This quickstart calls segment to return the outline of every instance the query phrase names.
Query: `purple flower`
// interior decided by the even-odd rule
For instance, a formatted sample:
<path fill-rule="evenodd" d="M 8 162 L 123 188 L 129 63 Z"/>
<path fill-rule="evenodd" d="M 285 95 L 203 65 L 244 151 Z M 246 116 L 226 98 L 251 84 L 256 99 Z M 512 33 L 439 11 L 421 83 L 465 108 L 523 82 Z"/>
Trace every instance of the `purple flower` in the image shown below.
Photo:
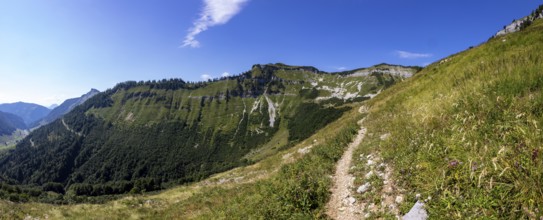
<path fill-rule="evenodd" d="M 448 162 L 448 167 L 450 168 L 454 168 L 456 167 L 461 163 L 457 160 L 453 160 Z"/>

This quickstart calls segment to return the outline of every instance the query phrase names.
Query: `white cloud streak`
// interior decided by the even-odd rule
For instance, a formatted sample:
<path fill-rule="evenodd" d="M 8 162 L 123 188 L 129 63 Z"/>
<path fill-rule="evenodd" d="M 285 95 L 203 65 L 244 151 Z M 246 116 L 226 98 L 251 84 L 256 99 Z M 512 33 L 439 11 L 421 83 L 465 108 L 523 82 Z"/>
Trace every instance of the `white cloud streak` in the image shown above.
<path fill-rule="evenodd" d="M 193 27 L 188 30 L 188 33 L 184 39 L 182 47 L 186 47 L 189 46 L 193 48 L 196 48 L 200 46 L 200 42 L 196 38 L 196 36 L 214 26 L 219 25 L 225 24 L 233 17 L 240 12 L 242 8 L 248 0 L 204 0 L 204 7 L 200 14 L 200 18 L 193 23 Z"/>
<path fill-rule="evenodd" d="M 232 75 L 231 74 L 227 72 L 225 72 L 220 76 L 224 77 L 228 77 Z"/>
<path fill-rule="evenodd" d="M 405 59 L 410 59 L 427 58 L 431 57 L 434 55 L 427 53 L 416 53 L 405 51 L 398 50 L 394 53 L 399 57 Z"/>

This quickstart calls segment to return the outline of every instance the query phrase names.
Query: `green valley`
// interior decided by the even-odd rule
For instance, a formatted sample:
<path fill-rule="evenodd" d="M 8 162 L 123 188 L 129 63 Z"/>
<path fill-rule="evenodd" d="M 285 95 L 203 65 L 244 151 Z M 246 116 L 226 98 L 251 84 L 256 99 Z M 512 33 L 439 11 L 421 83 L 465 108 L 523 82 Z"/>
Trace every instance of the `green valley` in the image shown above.
<path fill-rule="evenodd" d="M 16 201 L 37 201 L 63 203 L 103 201 L 116 194 L 145 192 L 167 188 L 176 185 L 201 180 L 209 175 L 237 167 L 254 163 L 304 140 L 315 132 L 338 118 L 351 108 L 348 104 L 358 100 L 362 100 L 405 78 L 401 74 L 383 72 L 388 68 L 399 68 L 406 74 L 414 74 L 418 68 L 383 65 L 367 74 L 333 74 L 322 72 L 312 67 L 289 66 L 282 64 L 256 65 L 249 71 L 240 75 L 206 82 L 188 83 L 178 79 L 143 82 L 126 82 L 93 97 L 62 118 L 34 131 L 0 160 L 0 176 L 5 182 L 3 197 Z M 11 187 L 17 188 L 22 194 L 14 193 Z"/>
<path fill-rule="evenodd" d="M 65 114 L 54 114 L 53 121 L 26 134 L 14 124 L 24 124 L 23 119 L 0 115 L 0 132 L 12 133 L 17 140 L 0 146 L 0 219 L 380 219 L 543 219 L 543 36 L 543 4 L 526 17 L 515 20 L 484 42 L 421 67 L 385 64 L 350 70 L 334 66 L 339 72 L 326 72 L 311 66 L 294 66 L 281 63 L 253 65 L 248 71 L 233 76 L 226 72 L 219 78 L 202 75 L 204 81 L 188 82 L 181 79 L 126 81 L 90 97 Z M 200 47 L 195 36 L 218 24 L 210 10 L 223 5 L 207 0 L 201 19 L 195 22 L 183 46 Z M 431 58 L 433 54 L 395 50 L 396 55 L 402 59 Z M 237 14 L 245 2 L 241 1 L 229 6 Z M 233 15 L 226 13 L 226 19 L 225 24 Z"/>

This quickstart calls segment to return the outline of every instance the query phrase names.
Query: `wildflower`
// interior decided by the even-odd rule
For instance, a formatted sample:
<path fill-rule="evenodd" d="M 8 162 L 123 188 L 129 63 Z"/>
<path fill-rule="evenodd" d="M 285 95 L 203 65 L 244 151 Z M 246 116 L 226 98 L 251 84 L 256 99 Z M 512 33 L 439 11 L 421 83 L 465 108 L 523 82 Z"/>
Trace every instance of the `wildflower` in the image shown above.
<path fill-rule="evenodd" d="M 472 171 L 473 171 L 477 170 L 478 166 L 477 162 L 472 162 L 471 167 Z"/>
<path fill-rule="evenodd" d="M 451 160 L 453 161 L 449 161 L 448 166 L 449 168 L 453 168 L 457 167 L 460 163 L 458 160 Z"/>
<path fill-rule="evenodd" d="M 538 157 L 539 153 L 539 149 L 534 149 L 532 152 L 532 161 L 535 161 Z"/>

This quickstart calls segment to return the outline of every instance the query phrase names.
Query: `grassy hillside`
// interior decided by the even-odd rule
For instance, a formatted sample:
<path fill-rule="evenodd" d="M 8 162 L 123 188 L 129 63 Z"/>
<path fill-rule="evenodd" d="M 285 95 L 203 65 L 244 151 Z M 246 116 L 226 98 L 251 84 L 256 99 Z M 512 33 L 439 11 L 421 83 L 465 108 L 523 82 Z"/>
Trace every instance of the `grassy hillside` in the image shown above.
<path fill-rule="evenodd" d="M 543 217 L 543 162 L 543 135 L 541 131 L 543 120 L 543 20 L 538 20 L 523 31 L 494 38 L 482 45 L 449 57 L 427 67 L 412 78 L 385 91 L 368 103 L 371 107 L 370 114 L 365 123 L 369 134 L 356 156 L 362 153 L 379 152 L 385 161 L 394 165 L 394 176 L 398 181 L 398 188 L 405 190 L 407 201 L 400 209 L 405 213 L 415 202 L 415 194 L 420 193 L 423 198 L 432 197 L 426 205 L 431 219 L 436 218 L 533 219 Z M 365 173 L 358 172 L 358 179 L 363 182 Z M 371 198 L 378 204 L 380 197 Z M 361 167 L 365 161 L 358 160 Z"/>
<path fill-rule="evenodd" d="M 5 184 L 0 185 L 0 195 L 11 200 L 26 199 L 31 201 L 24 204 L 0 200 L 0 213 L 7 219 L 31 217 L 66 219 L 304 219 L 325 218 L 324 205 L 329 197 L 334 165 L 357 130 L 356 122 L 365 117 L 366 137 L 355 154 L 352 171 L 358 184 L 368 181 L 373 183 L 367 194 L 354 193 L 363 204 L 379 206 L 384 202 L 380 192 L 386 191 L 386 198 L 395 198 L 394 194 L 403 195 L 399 210 L 404 215 L 416 201 L 416 195 L 420 193 L 431 219 L 535 219 L 543 217 L 543 166 L 541 125 L 543 118 L 543 20 L 536 20 L 533 24 L 519 32 L 493 38 L 486 43 L 454 55 L 430 65 L 407 80 L 390 73 L 395 71 L 395 66 L 381 65 L 368 72 L 364 69 L 335 74 L 327 74 L 310 67 L 287 66 L 282 64 L 255 65 L 252 70 L 239 76 L 198 84 L 180 84 L 170 81 L 154 83 L 126 83 L 104 93 L 79 109 L 79 115 L 67 115 L 64 119 L 34 133 L 6 157 L 31 158 L 12 171 L 41 159 L 24 153 L 41 151 L 23 149 L 77 149 L 89 158 L 75 159 L 81 165 L 68 182 L 46 183 L 30 188 L 20 188 Z M 79 190 L 91 192 L 107 189 L 109 177 L 130 188 L 132 194 L 101 204 L 54 205 L 32 201 L 35 197 L 48 201 L 75 200 Z M 150 175 L 167 173 L 179 181 L 191 172 L 190 180 L 205 179 L 157 192 L 143 192 L 157 180 L 142 178 Z M 379 175 L 367 175 L 367 160 L 361 156 L 378 155 L 392 176 L 386 178 L 391 190 L 382 190 L 384 183 Z M 71 137 L 76 143 L 86 143 L 81 137 L 106 137 L 107 139 L 86 149 L 59 142 L 59 137 Z M 156 168 L 165 168 L 163 157 L 182 162 L 182 167 L 192 167 L 180 176 Z M 368 115 L 358 113 L 359 102 L 375 95 L 380 94 L 363 104 L 370 108 Z M 116 176 L 124 173 L 106 173 L 124 169 L 133 175 L 128 180 Z M 371 218 L 391 218 L 390 212 L 373 212 Z M 39 136 L 60 147 L 55 148 L 36 141 Z M 30 182 L 52 174 L 31 174 Z M 117 151 L 127 154 L 137 162 L 129 163 Z M 206 177 L 215 172 L 245 164 L 251 164 Z M 5 171 L 2 177 L 17 177 L 18 173 Z M 4 159 L 3 163 L 13 167 L 14 160 Z M 201 162 L 188 166 L 192 160 Z M 71 191 L 64 196 L 60 190 Z"/>
<path fill-rule="evenodd" d="M 214 175 L 200 182 L 185 185 L 154 193 L 135 194 L 103 204 L 90 204 L 56 205 L 32 202 L 24 203 L 16 203 L 5 201 L 0 201 L 0 208 L 1 218 L 12 219 L 18 219 L 28 217 L 58 219 L 238 219 L 251 218 L 278 219 L 299 218 L 303 219 L 324 218 L 324 204 L 329 194 L 328 189 L 331 183 L 330 177 L 333 173 L 334 164 L 342 154 L 345 147 L 356 132 L 358 127 L 355 122 L 364 116 L 358 113 L 358 106 L 353 106 L 352 110 L 345 113 L 342 117 L 326 126 L 315 134 L 291 148 L 283 150 L 252 165 L 238 168 L 222 173 Z"/>
<path fill-rule="evenodd" d="M 151 191 L 203 179 L 207 176 L 243 165 L 251 164 L 306 139 L 316 131 L 338 118 L 351 107 L 343 105 L 365 99 L 393 83 L 403 80 L 402 76 L 374 71 L 370 75 L 358 76 L 346 76 L 321 72 L 312 67 L 287 66 L 282 64 L 256 65 L 249 71 L 238 76 L 200 83 L 186 83 L 181 80 L 167 80 L 147 82 L 126 82 L 95 96 L 62 118 L 33 132 L 12 150 L 0 159 L 0 180 L 3 180 L 0 196 L 16 201 L 75 202 L 86 202 L 101 201 L 108 197 L 92 198 L 98 196 Z M 404 68 L 406 72 L 414 73 L 416 69 Z"/>
<path fill-rule="evenodd" d="M 283 117 L 266 143 L 244 155 L 243 159 L 258 162 L 215 175 L 198 183 L 193 183 L 154 193 L 136 194 L 102 204 L 53 205 L 41 203 L 24 203 L 0 202 L 0 209 L 6 218 L 43 217 L 66 219 L 235 219 L 239 218 L 296 219 L 325 218 L 323 207 L 329 196 L 334 165 L 356 131 L 356 121 L 365 116 L 364 125 L 368 128 L 366 137 L 356 153 L 353 172 L 357 177 L 356 184 L 367 180 L 362 169 L 366 163 L 359 155 L 380 155 L 386 164 L 390 164 L 396 191 L 390 192 L 404 195 L 405 200 L 400 206 L 400 211 L 405 214 L 415 202 L 416 193 L 427 199 L 426 205 L 430 218 L 533 219 L 543 216 L 543 194 L 540 190 L 543 182 L 542 134 L 540 128 L 543 118 L 543 33 L 543 23 L 540 19 L 521 32 L 495 38 L 484 44 L 434 63 L 407 80 L 400 80 L 389 75 L 371 74 L 365 82 L 381 82 L 371 93 L 383 92 L 365 103 L 369 108 L 369 116 L 359 114 L 357 104 L 346 104 L 343 100 L 349 92 L 358 90 L 357 82 L 346 81 L 350 76 L 330 75 L 299 68 L 274 70 L 276 78 L 293 87 L 276 85 L 277 93 L 269 94 L 257 88 L 232 98 L 246 104 L 236 110 L 268 113 L 268 117 L 256 122 L 270 123 L 270 107 L 254 103 L 268 103 L 267 99 L 284 104 L 278 110 Z M 301 135 L 298 144 L 290 148 L 280 147 L 291 142 L 291 122 L 312 106 L 306 106 L 303 111 L 295 111 L 305 104 L 324 107 L 343 106 L 352 107 L 336 120 L 326 125 L 316 133 Z M 155 114 L 146 113 L 144 109 L 129 112 L 113 104 L 107 108 L 92 108 L 86 114 L 111 121 L 112 125 L 128 127 L 155 122 Z M 122 103 L 125 96 L 154 90 L 138 86 L 121 91 L 111 98 L 112 103 Z M 198 119 L 200 115 L 159 109 L 152 110 L 165 117 Z M 383 186 L 374 183 L 369 193 L 358 196 L 369 204 L 379 204 L 382 198 L 374 192 Z M 198 89 L 226 87 L 233 92 L 238 85 L 232 87 L 228 79 L 194 89 L 192 93 L 201 100 Z M 146 105 L 135 100 L 126 99 L 126 106 Z M 260 68 L 246 76 L 261 76 L 267 74 Z M 390 217 L 387 213 L 374 213 L 371 218 Z M 382 90 L 391 80 L 403 82 Z M 374 176 L 368 180 L 378 182 L 379 176 Z M 331 82 L 336 82 L 334 90 L 329 88 Z M 247 80 L 244 87 L 251 87 Z"/>

